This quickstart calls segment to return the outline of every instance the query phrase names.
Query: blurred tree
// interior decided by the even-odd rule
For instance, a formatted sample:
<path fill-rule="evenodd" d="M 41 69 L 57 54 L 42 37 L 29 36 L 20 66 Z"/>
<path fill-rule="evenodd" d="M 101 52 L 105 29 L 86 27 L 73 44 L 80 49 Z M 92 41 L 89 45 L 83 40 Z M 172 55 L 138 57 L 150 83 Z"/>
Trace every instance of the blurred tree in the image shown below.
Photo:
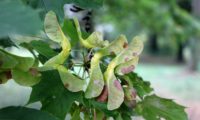
<path fill-rule="evenodd" d="M 186 42 L 183 42 L 177 41 L 178 46 L 177 55 L 177 59 L 176 57 L 177 61 L 178 62 L 184 62 L 184 49 Z M 179 0 L 177 1 L 178 5 L 179 6 L 183 9 L 187 11 L 189 13 L 190 13 L 192 9 L 191 2 L 190 0 Z"/>
<path fill-rule="evenodd" d="M 125 0 L 119 0 L 115 1 L 106 1 L 103 13 L 108 13 L 102 17 L 103 20 L 113 22 L 117 30 L 128 35 L 128 36 L 132 36 L 133 34 L 128 34 L 131 32 L 135 32 L 134 34 L 137 34 L 144 30 L 149 36 L 149 48 L 151 52 L 155 53 L 155 51 L 159 50 L 170 51 L 175 45 L 176 60 L 180 62 L 183 61 L 183 49 L 188 40 L 193 36 L 200 36 L 200 22 L 190 14 L 191 8 L 191 0 L 167 0 L 169 1 L 163 0 L 135 0 L 131 1 Z M 169 49 L 160 48 L 160 40 L 165 40 L 161 43 L 168 43 L 168 45 L 165 44 Z"/>
<path fill-rule="evenodd" d="M 199 39 L 200 39 L 199 37 L 194 36 L 191 41 L 191 46 L 190 44 L 191 48 L 192 58 L 191 65 L 191 69 L 194 70 L 198 70 L 199 64 L 199 59 L 200 61 L 199 54 L 200 50 L 199 46 L 200 48 L 200 43 Z M 197 17 L 198 18 L 200 18 L 200 1 L 198 0 L 193 0 L 192 3 L 192 9 L 193 15 Z"/>

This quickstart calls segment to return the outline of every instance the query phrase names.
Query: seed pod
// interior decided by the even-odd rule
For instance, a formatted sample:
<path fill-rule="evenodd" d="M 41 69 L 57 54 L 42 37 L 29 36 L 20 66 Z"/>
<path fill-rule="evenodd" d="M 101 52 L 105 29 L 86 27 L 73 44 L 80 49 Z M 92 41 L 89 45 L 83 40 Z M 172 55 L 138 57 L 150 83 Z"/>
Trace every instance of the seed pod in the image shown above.
<path fill-rule="evenodd" d="M 133 108 L 136 106 L 136 98 L 137 94 L 135 89 L 132 87 L 126 87 L 125 89 L 124 87 L 125 98 L 124 102 L 128 107 Z"/>
<path fill-rule="evenodd" d="M 102 92 L 98 98 L 97 97 L 97 101 L 102 102 L 106 102 L 108 98 L 108 90 L 107 86 L 104 86 L 104 88 Z"/>
<path fill-rule="evenodd" d="M 136 106 L 136 100 L 129 101 L 125 100 L 124 102 L 126 106 L 128 106 L 130 108 L 135 108 Z"/>

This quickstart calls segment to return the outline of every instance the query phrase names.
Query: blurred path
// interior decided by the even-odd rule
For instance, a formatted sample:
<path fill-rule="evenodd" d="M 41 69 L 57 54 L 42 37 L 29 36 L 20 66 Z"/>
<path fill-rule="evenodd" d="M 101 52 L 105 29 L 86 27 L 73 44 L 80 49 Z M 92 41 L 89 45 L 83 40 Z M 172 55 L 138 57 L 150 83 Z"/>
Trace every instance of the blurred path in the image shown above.
<path fill-rule="evenodd" d="M 157 95 L 168 98 L 173 99 L 177 102 L 187 107 L 186 111 L 187 111 L 189 118 L 189 120 L 199 120 L 200 118 L 200 73 L 197 73 L 189 71 L 185 66 L 181 65 L 155 64 L 150 64 L 143 63 L 139 64 L 136 70 L 136 72 L 146 80 L 150 81 Z"/>

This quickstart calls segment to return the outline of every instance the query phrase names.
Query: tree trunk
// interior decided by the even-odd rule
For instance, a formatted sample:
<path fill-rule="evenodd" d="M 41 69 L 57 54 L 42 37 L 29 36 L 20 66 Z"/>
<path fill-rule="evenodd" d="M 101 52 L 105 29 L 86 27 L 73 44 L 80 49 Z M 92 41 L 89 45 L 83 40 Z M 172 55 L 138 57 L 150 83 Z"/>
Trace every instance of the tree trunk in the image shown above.
<path fill-rule="evenodd" d="M 184 57 L 183 52 L 184 46 L 182 42 L 179 42 L 178 45 L 177 59 L 177 62 L 181 63 L 184 62 Z"/>
<path fill-rule="evenodd" d="M 192 11 L 194 16 L 200 17 L 200 0 L 192 0 Z"/>
<path fill-rule="evenodd" d="M 158 53 L 159 49 L 158 44 L 157 37 L 158 36 L 154 33 L 150 35 L 149 48 L 150 46 L 150 52 L 154 54 Z"/>
<path fill-rule="evenodd" d="M 199 38 L 194 37 L 190 40 L 191 54 L 191 61 L 190 66 L 191 70 L 196 71 L 198 70 L 199 60 L 199 47 L 200 41 L 199 43 Z"/>
<path fill-rule="evenodd" d="M 198 71 L 199 59 L 199 51 L 200 53 L 199 49 L 200 45 L 198 44 L 200 44 L 199 40 L 200 38 L 198 38 L 194 36 L 192 37 L 194 38 L 192 38 L 190 46 L 191 46 L 191 55 L 192 53 L 191 58 L 192 56 L 191 60 L 192 58 L 191 63 L 191 69 L 196 71 L 197 69 Z M 196 17 L 200 17 L 200 0 L 192 0 L 192 11 L 194 16 Z"/>

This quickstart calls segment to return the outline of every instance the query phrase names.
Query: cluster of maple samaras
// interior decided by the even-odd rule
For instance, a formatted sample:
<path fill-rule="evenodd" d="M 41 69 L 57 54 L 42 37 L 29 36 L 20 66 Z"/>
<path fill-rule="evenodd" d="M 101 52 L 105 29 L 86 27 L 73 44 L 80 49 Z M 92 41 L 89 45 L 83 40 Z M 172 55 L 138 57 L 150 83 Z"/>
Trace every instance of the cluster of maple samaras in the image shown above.
<path fill-rule="evenodd" d="M 133 71 L 138 61 L 138 56 L 141 52 L 143 48 L 143 44 L 141 40 L 136 36 L 128 45 L 128 43 L 124 35 L 119 36 L 116 40 L 110 43 L 108 41 L 104 41 L 101 33 L 97 32 L 92 33 L 87 39 L 83 39 L 79 24 L 77 19 L 74 19 L 79 39 L 81 43 L 84 47 L 89 49 L 94 48 L 100 48 L 94 55 L 91 60 L 91 66 L 89 72 L 90 79 L 89 80 L 89 84 L 87 84 L 86 80 L 82 80 L 74 75 L 63 65 L 70 53 L 71 45 L 68 37 L 65 36 L 57 20 L 56 14 L 51 11 L 46 14 L 44 25 L 45 27 L 45 32 L 50 39 L 60 44 L 63 50 L 57 55 L 47 61 L 43 66 L 39 68 L 40 71 L 53 69 L 57 69 L 59 73 L 61 79 L 63 83 L 67 89 L 73 92 L 84 91 L 86 98 L 98 98 L 99 101 L 107 101 L 108 110 L 118 109 L 123 102 L 125 97 L 129 100 L 135 100 L 135 92 L 131 84 L 128 85 L 128 87 L 122 87 L 120 82 L 115 75 L 123 75 Z M 40 75 L 37 71 L 38 61 L 32 58 L 28 57 L 22 57 L 11 54 L 5 51 L 0 49 L 0 57 L 3 59 L 0 59 L 0 68 L 0 84 L 5 82 L 12 77 L 15 81 L 21 85 L 30 86 L 37 84 L 40 80 Z M 102 57 L 112 54 L 115 54 L 115 58 L 111 60 L 105 72 L 103 74 L 100 67 L 100 62 Z"/>
<path fill-rule="evenodd" d="M 56 56 L 52 58 L 44 64 L 44 67 L 52 67 L 57 69 L 60 75 L 61 79 L 63 83 L 67 89 L 73 92 L 84 91 L 86 98 L 92 98 L 99 97 L 99 100 L 102 101 L 107 100 L 107 106 L 108 110 L 118 109 L 124 100 L 124 91 L 130 92 L 128 90 L 123 90 L 122 86 L 120 82 L 115 75 L 123 75 L 133 71 L 138 61 L 138 57 L 141 52 L 143 48 L 143 44 L 141 40 L 136 36 L 128 45 L 125 35 L 121 35 L 114 41 L 110 43 L 108 41 L 104 41 L 101 33 L 97 32 L 93 32 L 87 39 L 83 39 L 79 24 L 77 19 L 74 19 L 79 39 L 82 45 L 86 48 L 100 48 L 94 55 L 91 60 L 91 66 L 89 71 L 90 77 L 89 84 L 86 84 L 86 81 L 76 77 L 68 71 L 66 67 L 63 66 L 64 61 L 65 61 L 70 53 L 71 46 L 67 36 L 65 36 L 60 27 L 54 12 L 50 11 L 46 15 L 44 24 L 46 33 L 49 38 L 54 41 L 60 43 L 62 47 L 62 51 Z M 101 58 L 111 54 L 113 54 L 117 57 L 113 58 L 107 67 L 105 73 L 102 73 L 100 66 L 100 62 Z M 133 93 L 128 95 L 133 96 Z M 86 91 L 85 89 L 86 86 Z"/>

